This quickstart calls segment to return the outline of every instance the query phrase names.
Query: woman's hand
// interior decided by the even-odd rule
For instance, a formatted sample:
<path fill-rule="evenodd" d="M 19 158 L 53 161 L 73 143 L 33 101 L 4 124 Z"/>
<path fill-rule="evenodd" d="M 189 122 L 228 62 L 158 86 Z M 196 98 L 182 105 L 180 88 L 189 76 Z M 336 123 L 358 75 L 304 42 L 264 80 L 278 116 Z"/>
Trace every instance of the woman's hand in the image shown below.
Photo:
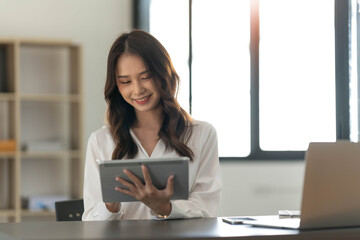
<path fill-rule="evenodd" d="M 126 189 L 117 187 L 116 190 L 120 192 L 128 195 L 142 202 L 146 205 L 156 213 L 162 215 L 169 215 L 171 212 L 171 208 L 170 199 L 173 194 L 173 183 L 174 175 L 172 175 L 168 178 L 166 188 L 162 190 L 157 189 L 153 184 L 149 173 L 146 166 L 142 164 L 142 171 L 145 183 L 144 185 L 134 174 L 132 174 L 129 170 L 125 169 L 124 172 L 129 178 L 132 182 L 132 183 L 125 180 L 119 177 L 116 178 L 116 180 L 129 189 Z"/>

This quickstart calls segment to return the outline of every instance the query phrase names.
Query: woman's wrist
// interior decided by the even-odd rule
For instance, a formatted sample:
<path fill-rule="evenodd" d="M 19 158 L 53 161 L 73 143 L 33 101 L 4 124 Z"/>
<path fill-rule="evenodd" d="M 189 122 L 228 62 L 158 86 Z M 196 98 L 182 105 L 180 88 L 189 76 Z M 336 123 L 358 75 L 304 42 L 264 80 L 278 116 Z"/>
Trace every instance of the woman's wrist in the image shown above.
<path fill-rule="evenodd" d="M 169 204 L 167 204 L 164 208 L 156 210 L 157 211 L 151 210 L 151 214 L 152 214 L 159 218 L 167 218 L 170 214 L 172 210 L 172 206 L 170 201 Z"/>
<path fill-rule="evenodd" d="M 110 212 L 115 213 L 119 212 L 120 210 L 121 205 L 120 202 L 115 202 L 117 203 L 105 203 L 106 207 Z"/>

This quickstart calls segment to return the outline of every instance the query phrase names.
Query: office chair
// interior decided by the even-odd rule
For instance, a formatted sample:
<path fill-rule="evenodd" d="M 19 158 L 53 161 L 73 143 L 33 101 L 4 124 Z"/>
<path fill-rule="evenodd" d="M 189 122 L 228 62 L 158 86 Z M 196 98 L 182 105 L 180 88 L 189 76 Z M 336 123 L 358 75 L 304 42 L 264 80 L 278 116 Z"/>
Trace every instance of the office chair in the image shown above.
<path fill-rule="evenodd" d="M 77 199 L 73 200 L 59 201 L 55 202 L 56 221 L 81 221 L 82 219 L 82 215 L 84 211 L 84 208 L 83 199 Z"/>

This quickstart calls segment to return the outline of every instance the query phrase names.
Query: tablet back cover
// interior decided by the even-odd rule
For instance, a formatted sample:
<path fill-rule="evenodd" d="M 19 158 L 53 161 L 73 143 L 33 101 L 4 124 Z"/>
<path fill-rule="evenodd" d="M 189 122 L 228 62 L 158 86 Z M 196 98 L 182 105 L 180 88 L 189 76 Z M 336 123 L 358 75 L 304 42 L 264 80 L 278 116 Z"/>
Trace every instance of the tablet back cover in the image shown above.
<path fill-rule="evenodd" d="M 115 190 L 115 186 L 125 188 L 123 185 L 115 180 L 116 177 L 121 177 L 131 182 L 127 176 L 123 172 L 124 169 L 128 169 L 140 179 L 144 183 L 143 175 L 141 169 L 141 165 L 146 165 L 151 176 L 154 186 L 160 189 L 164 189 L 166 186 L 168 177 L 173 174 L 174 176 L 174 193 L 171 199 L 187 199 L 189 194 L 189 158 L 185 157 L 180 157 L 176 158 L 165 158 L 118 160 L 103 161 L 99 163 L 101 186 L 103 201 L 106 202 L 127 202 L 138 201 L 132 197 Z"/>

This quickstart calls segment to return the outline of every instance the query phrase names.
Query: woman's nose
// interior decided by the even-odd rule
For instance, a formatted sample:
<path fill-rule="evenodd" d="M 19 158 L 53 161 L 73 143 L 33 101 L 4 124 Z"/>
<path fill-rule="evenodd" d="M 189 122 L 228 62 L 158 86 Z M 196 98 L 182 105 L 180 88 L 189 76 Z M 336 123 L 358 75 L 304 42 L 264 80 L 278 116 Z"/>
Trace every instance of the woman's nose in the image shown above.
<path fill-rule="evenodd" d="M 134 81 L 134 85 L 132 86 L 134 86 L 133 91 L 136 95 L 140 95 L 144 92 L 144 88 L 141 82 L 142 81 Z"/>

